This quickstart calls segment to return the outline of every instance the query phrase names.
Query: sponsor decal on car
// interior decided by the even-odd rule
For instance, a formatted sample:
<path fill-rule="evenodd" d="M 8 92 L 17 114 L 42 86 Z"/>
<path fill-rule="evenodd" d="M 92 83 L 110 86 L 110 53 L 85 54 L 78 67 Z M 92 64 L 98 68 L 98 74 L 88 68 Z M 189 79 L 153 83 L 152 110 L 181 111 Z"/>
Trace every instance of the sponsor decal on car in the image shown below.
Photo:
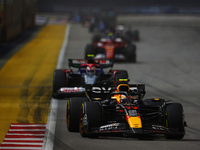
<path fill-rule="evenodd" d="M 115 124 L 111 124 L 105 125 L 100 127 L 100 131 L 104 131 L 113 130 L 117 130 L 120 125 L 120 123 L 113 123 Z"/>
<path fill-rule="evenodd" d="M 89 60 L 79 59 L 73 59 L 72 63 L 75 64 L 86 64 L 88 61 Z M 95 63 L 104 64 L 108 64 L 112 63 L 108 60 L 95 60 L 94 59 Z"/>
<path fill-rule="evenodd" d="M 83 120 L 84 127 L 85 126 L 89 125 L 88 124 L 87 118 L 87 114 L 85 114 Z"/>
<path fill-rule="evenodd" d="M 152 129 L 155 130 L 159 130 L 163 131 L 166 130 L 164 126 L 156 125 L 152 125 Z"/>
<path fill-rule="evenodd" d="M 92 87 L 92 92 L 97 93 L 103 93 L 101 92 L 105 93 L 108 93 L 113 89 L 110 87 Z"/>
<path fill-rule="evenodd" d="M 85 88 L 80 87 L 77 87 L 73 88 L 61 88 L 60 91 L 62 93 L 71 93 L 80 92 L 84 92 L 85 90 Z"/>

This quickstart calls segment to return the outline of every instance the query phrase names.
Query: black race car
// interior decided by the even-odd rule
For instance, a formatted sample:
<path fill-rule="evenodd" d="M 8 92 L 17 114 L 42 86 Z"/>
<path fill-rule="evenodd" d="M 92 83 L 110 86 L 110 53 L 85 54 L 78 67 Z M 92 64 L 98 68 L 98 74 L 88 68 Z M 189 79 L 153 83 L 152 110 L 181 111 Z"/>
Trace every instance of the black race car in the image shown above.
<path fill-rule="evenodd" d="M 183 108 L 180 103 L 172 103 L 163 99 L 159 98 L 152 98 L 143 100 L 145 93 L 145 85 L 140 84 L 136 85 L 120 84 L 116 87 L 106 87 L 94 85 L 88 88 L 81 89 L 87 93 L 87 97 L 75 97 L 71 98 L 68 102 L 67 109 L 67 126 L 69 131 L 79 131 L 82 137 L 88 137 L 115 133 L 119 134 L 120 133 L 128 135 L 153 134 L 164 134 L 167 139 L 182 139 L 185 134 L 185 129 L 186 123 L 184 119 Z"/>
<path fill-rule="evenodd" d="M 86 85 L 94 84 L 113 85 L 117 85 L 118 83 L 118 79 L 121 78 L 128 78 L 128 72 L 125 70 L 112 70 L 113 64 L 113 62 L 108 60 L 95 60 L 91 59 L 87 60 L 77 59 L 70 59 L 69 58 L 68 63 L 70 69 L 57 69 L 54 71 L 53 82 L 53 90 L 52 97 L 55 98 L 62 98 L 74 96 L 84 96 L 80 90 L 78 89 L 80 88 L 73 88 L 76 87 L 83 87 Z M 105 74 L 104 68 L 112 68 L 106 73 Z M 75 91 L 81 94 L 75 94 L 75 95 L 70 91 Z M 75 68 L 79 69 L 75 71 L 71 69 L 71 67 Z"/>

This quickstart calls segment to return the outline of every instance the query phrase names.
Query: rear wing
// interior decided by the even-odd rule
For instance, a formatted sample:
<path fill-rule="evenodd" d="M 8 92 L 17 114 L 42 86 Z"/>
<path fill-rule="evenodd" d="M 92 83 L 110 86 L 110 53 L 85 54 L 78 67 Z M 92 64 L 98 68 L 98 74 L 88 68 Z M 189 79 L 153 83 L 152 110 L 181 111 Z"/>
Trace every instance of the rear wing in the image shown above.
<path fill-rule="evenodd" d="M 86 93 L 87 95 L 85 96 L 92 98 L 100 98 L 104 99 L 109 97 L 109 95 L 110 95 L 116 91 L 116 87 L 112 85 L 95 84 L 93 85 L 89 85 L 85 86 Z M 130 87 L 130 91 L 129 92 L 125 91 L 123 91 L 128 93 L 126 94 L 131 94 L 138 95 L 141 97 L 139 98 L 143 98 L 146 92 L 145 89 L 145 85 L 143 84 L 126 84 Z"/>
<path fill-rule="evenodd" d="M 105 97 L 113 91 L 114 91 L 114 86 L 109 85 L 99 84 L 89 85 L 85 84 L 87 85 L 80 87 L 63 87 L 58 90 L 58 93 L 61 94 L 66 94 L 71 95 L 82 94 L 86 93 L 86 96 L 93 97 L 99 97 L 103 98 Z"/>
<path fill-rule="evenodd" d="M 69 67 L 80 68 L 78 67 L 82 64 L 87 64 L 88 62 L 88 60 L 80 59 L 68 59 L 68 63 Z M 101 68 L 107 68 L 111 67 L 112 69 L 113 65 L 113 61 L 109 60 L 94 60 L 93 59 L 94 63 L 99 64 L 103 67 Z"/>
<path fill-rule="evenodd" d="M 62 94 L 60 93 L 64 94 L 65 93 L 70 95 L 83 94 L 85 93 L 88 98 L 106 98 L 112 93 L 116 90 L 116 87 L 112 85 L 96 84 L 92 85 L 86 85 L 82 87 L 66 87 L 60 88 L 59 93 Z M 145 85 L 143 84 L 128 84 L 129 88 L 130 86 L 130 91 L 128 92 L 133 92 L 139 95 L 141 95 L 141 97 L 144 97 L 145 93 Z"/>
<path fill-rule="evenodd" d="M 110 85 L 111 84 L 107 85 L 101 84 L 87 85 L 87 84 L 81 87 L 62 87 L 57 91 L 58 95 L 62 95 L 68 97 L 85 97 L 85 96 L 91 101 L 93 101 L 92 98 L 100 98 L 104 99 L 105 98 L 114 90 L 114 86 Z"/>

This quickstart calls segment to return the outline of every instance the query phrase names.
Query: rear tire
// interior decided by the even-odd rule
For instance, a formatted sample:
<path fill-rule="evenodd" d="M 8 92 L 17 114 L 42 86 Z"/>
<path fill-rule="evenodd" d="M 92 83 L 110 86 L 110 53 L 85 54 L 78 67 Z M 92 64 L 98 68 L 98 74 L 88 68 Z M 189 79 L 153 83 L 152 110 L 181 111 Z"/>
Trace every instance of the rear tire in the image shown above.
<path fill-rule="evenodd" d="M 92 43 L 99 42 L 101 38 L 101 36 L 99 35 L 94 35 L 92 38 Z"/>
<path fill-rule="evenodd" d="M 78 132 L 79 130 L 79 120 L 80 110 L 82 103 L 86 102 L 89 100 L 85 97 L 74 97 L 72 98 L 71 98 L 68 100 L 66 114 L 66 121 L 67 127 L 69 132 Z"/>
<path fill-rule="evenodd" d="M 56 69 L 54 72 L 53 81 L 53 88 L 52 97 L 54 98 L 58 98 L 56 99 L 60 98 L 64 98 L 62 97 L 58 94 L 58 90 L 62 87 L 66 87 L 67 86 L 66 83 L 66 73 L 64 72 L 60 69 Z"/>
<path fill-rule="evenodd" d="M 94 32 L 95 28 L 95 24 L 90 24 L 89 28 L 89 32 Z"/>
<path fill-rule="evenodd" d="M 178 130 L 178 132 L 182 132 L 184 134 L 165 134 L 166 139 L 182 139 L 184 136 L 185 132 L 184 125 L 184 121 L 183 108 L 181 104 L 179 103 L 170 103 L 172 104 L 167 104 L 166 107 L 166 119 L 165 126 L 169 128 L 179 129 Z"/>
<path fill-rule="evenodd" d="M 82 105 L 80 113 L 79 124 L 79 131 L 82 137 L 90 137 L 99 136 L 96 134 L 90 133 L 90 129 L 93 127 L 99 127 L 101 123 L 101 105 L 100 107 L 99 103 L 95 102 L 84 102 Z"/>
<path fill-rule="evenodd" d="M 131 44 L 127 46 L 127 52 L 126 57 L 128 62 L 134 62 L 135 64 L 136 60 L 136 45 Z"/>
<path fill-rule="evenodd" d="M 92 44 L 87 44 L 85 48 L 85 58 L 86 60 L 91 58 L 93 58 L 87 55 L 94 55 L 94 51 L 93 46 Z"/>
<path fill-rule="evenodd" d="M 135 41 L 139 41 L 139 31 L 137 30 L 133 30 L 132 33 L 132 39 Z"/>

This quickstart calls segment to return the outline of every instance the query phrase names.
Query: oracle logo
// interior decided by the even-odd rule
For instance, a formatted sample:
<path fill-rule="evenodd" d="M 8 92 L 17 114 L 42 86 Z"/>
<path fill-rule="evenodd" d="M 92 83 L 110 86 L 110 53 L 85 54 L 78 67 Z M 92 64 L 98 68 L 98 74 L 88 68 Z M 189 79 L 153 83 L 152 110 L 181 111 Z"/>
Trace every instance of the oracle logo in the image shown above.
<path fill-rule="evenodd" d="M 62 93 L 70 93 L 83 92 L 85 91 L 85 88 L 80 88 L 82 87 L 78 88 L 76 87 L 74 88 L 61 88 L 60 91 Z"/>
<path fill-rule="evenodd" d="M 95 93 L 108 93 L 113 89 L 111 87 L 105 88 L 107 87 L 92 87 L 92 92 Z"/>

